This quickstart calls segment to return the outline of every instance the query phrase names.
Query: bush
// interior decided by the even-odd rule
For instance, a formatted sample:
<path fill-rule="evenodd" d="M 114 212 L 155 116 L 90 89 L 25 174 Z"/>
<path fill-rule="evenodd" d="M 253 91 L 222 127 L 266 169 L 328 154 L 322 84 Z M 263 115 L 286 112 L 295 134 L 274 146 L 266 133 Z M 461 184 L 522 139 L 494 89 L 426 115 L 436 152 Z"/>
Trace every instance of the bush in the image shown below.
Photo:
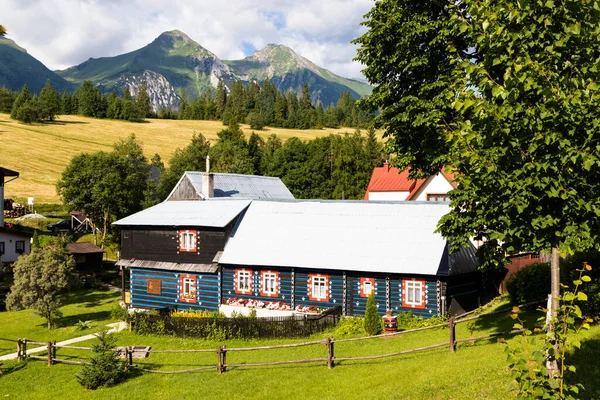
<path fill-rule="evenodd" d="M 118 305 L 115 305 L 111 310 L 111 318 L 121 321 L 129 321 L 129 315 L 128 310 Z"/>
<path fill-rule="evenodd" d="M 359 334 L 364 335 L 365 333 L 363 317 L 342 316 L 336 327 L 334 332 L 334 336 L 347 335 L 352 335 Z"/>
<path fill-rule="evenodd" d="M 551 285 L 551 275 L 549 263 L 534 263 L 518 271 L 510 277 L 507 283 L 507 288 L 513 304 L 522 304 L 540 300 L 546 299 L 550 291 Z"/>
<path fill-rule="evenodd" d="M 591 281 L 579 289 L 588 296 L 588 300 L 579 304 L 584 314 L 591 317 L 600 317 L 600 252 L 596 250 L 587 250 L 589 251 L 580 252 L 561 260 L 561 282 L 569 286 L 572 291 L 574 287 L 573 281 L 579 279 L 579 273 L 578 271 L 585 262 L 591 266 L 593 269 L 586 273 L 591 277 Z"/>
<path fill-rule="evenodd" d="M 96 335 L 100 343 L 92 346 L 94 353 L 90 360 L 90 364 L 84 366 L 76 377 L 77 381 L 86 388 L 93 390 L 103 386 L 114 386 L 123 380 L 125 376 L 125 372 L 123 367 L 119 360 L 119 354 L 113 350 L 117 340 L 114 336 L 104 331 L 97 334 Z"/>
<path fill-rule="evenodd" d="M 448 319 L 445 317 L 436 317 L 426 318 L 420 317 L 416 315 L 411 312 L 401 312 L 397 314 L 397 320 L 398 328 L 404 330 L 413 329 L 435 325 L 447 322 Z"/>
<path fill-rule="evenodd" d="M 382 318 L 378 315 L 374 294 L 371 294 L 368 299 L 367 302 L 364 321 L 364 328 L 367 334 L 371 336 L 380 334 L 383 330 L 382 325 Z"/>

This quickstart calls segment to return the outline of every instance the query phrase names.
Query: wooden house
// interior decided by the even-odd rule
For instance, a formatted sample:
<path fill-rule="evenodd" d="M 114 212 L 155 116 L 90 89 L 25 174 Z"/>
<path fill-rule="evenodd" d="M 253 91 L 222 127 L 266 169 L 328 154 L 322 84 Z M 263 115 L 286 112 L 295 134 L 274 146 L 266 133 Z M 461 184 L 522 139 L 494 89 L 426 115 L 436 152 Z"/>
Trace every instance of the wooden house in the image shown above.
<path fill-rule="evenodd" d="M 67 253 L 74 257 L 76 271 L 80 273 L 91 273 L 99 271 L 102 269 L 102 263 L 104 254 L 104 250 L 92 243 L 85 242 L 67 243 Z"/>
<path fill-rule="evenodd" d="M 15 171 L 6 168 L 0 167 L 0 262 L 15 262 L 19 256 L 23 254 L 29 254 L 31 250 L 31 240 L 34 234 L 27 232 L 12 228 L 4 224 L 4 209 L 5 205 L 4 196 L 4 185 L 9 182 L 19 177 L 19 173 Z"/>
<path fill-rule="evenodd" d="M 385 162 L 383 166 L 374 168 L 371 178 L 363 200 L 394 201 L 402 201 L 406 200 L 421 201 L 449 201 L 447 193 L 455 187 L 454 178 L 453 174 L 443 171 L 433 175 L 426 179 L 409 179 L 409 170 L 400 171 L 398 168 L 390 167 L 389 162 Z"/>
<path fill-rule="evenodd" d="M 167 201 L 117 222 L 122 231 L 121 259 L 118 264 L 130 268 L 131 306 L 138 308 L 159 308 L 166 307 L 216 310 L 225 305 L 236 306 L 249 305 L 276 310 L 308 310 L 341 306 L 346 315 L 363 315 L 369 294 L 374 292 L 380 314 L 391 308 L 394 312 L 408 311 L 425 316 L 441 315 L 477 307 L 480 281 L 474 250 L 471 246 L 451 255 L 446 241 L 434 232 L 438 219 L 449 211 L 447 204 L 418 202 L 361 202 L 274 200 L 212 200 L 206 201 Z"/>

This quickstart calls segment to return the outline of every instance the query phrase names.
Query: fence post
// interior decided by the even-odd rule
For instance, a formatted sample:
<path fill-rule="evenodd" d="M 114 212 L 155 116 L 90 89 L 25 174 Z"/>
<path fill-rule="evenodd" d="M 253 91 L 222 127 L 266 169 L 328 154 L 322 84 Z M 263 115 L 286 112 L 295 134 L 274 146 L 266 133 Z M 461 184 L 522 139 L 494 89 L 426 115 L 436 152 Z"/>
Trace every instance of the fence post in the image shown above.
<path fill-rule="evenodd" d="M 128 361 L 130 369 L 133 367 L 133 346 L 131 346 L 127 348 L 129 348 L 128 357 Z"/>
<path fill-rule="evenodd" d="M 22 339 L 22 359 L 25 360 L 27 359 L 27 339 Z"/>
<path fill-rule="evenodd" d="M 22 361 L 22 348 L 21 339 L 18 339 L 17 342 L 17 359 L 18 361 Z"/>
<path fill-rule="evenodd" d="M 450 352 L 455 352 L 456 348 L 455 336 L 455 329 L 454 316 L 449 317 L 449 346 Z"/>
<path fill-rule="evenodd" d="M 225 372 L 226 372 L 227 368 L 226 362 L 226 358 L 227 352 L 226 345 L 223 345 L 222 348 L 222 371 Z"/>
<path fill-rule="evenodd" d="M 56 344 L 57 342 L 55 341 L 57 340 L 53 341 L 53 357 L 52 357 L 55 361 L 56 357 L 56 355 L 57 349 Z"/>
<path fill-rule="evenodd" d="M 47 360 L 48 366 L 51 366 L 52 364 L 52 343 L 50 340 L 47 344 Z"/>
<path fill-rule="evenodd" d="M 326 338 L 327 356 L 327 364 L 329 369 L 333 368 L 333 362 L 334 352 L 333 341 L 331 337 Z"/>
<path fill-rule="evenodd" d="M 218 347 L 217 348 L 217 356 L 218 360 L 217 369 L 219 375 L 223 374 L 222 373 L 222 360 L 221 356 L 222 354 L 222 350 L 220 346 Z"/>

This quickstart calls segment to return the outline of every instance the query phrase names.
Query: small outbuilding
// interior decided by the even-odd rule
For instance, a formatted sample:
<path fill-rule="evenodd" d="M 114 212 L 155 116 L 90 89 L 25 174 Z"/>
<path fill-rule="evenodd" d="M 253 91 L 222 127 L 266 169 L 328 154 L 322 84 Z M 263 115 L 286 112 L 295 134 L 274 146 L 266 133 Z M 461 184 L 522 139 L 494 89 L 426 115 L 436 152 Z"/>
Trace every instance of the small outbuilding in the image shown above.
<path fill-rule="evenodd" d="M 76 271 L 80 273 L 91 273 L 99 271 L 102 269 L 102 263 L 104 252 L 101 248 L 92 243 L 84 242 L 79 242 L 75 243 L 71 243 L 67 244 L 67 253 L 73 257 L 76 265 Z"/>

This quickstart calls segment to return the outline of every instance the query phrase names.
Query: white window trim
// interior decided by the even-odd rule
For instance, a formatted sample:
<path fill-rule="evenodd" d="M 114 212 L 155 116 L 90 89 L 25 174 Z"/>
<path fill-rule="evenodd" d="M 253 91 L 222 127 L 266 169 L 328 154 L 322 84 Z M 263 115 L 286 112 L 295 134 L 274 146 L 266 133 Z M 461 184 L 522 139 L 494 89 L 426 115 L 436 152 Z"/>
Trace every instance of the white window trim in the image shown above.
<path fill-rule="evenodd" d="M 373 282 L 369 280 L 365 280 L 363 283 L 362 294 L 367 297 L 374 293 L 374 284 Z M 369 287 L 369 289 L 368 294 L 366 288 Z"/>
<path fill-rule="evenodd" d="M 405 286 L 406 294 L 405 299 L 406 299 L 405 303 L 408 305 L 420 306 L 423 305 L 422 297 L 424 288 L 423 287 L 423 283 L 419 281 L 406 281 L 406 288 Z M 409 296 L 411 292 L 412 289 L 414 299 L 411 301 Z M 418 295 L 416 295 L 416 289 L 418 289 Z"/>
<path fill-rule="evenodd" d="M 184 278 L 183 281 L 183 295 L 185 299 L 195 298 L 196 293 L 195 280 L 191 278 Z M 186 291 L 186 286 L 188 287 L 189 291 Z"/>
<path fill-rule="evenodd" d="M 277 295 L 278 284 L 277 279 L 277 274 L 270 272 L 267 272 L 263 273 L 263 283 L 262 281 L 263 289 L 263 293 L 269 295 Z M 273 284 L 271 288 L 266 283 L 271 280 Z"/>
<path fill-rule="evenodd" d="M 313 298 L 318 299 L 318 300 L 327 299 L 327 292 L 328 280 L 326 277 L 320 276 L 316 276 L 312 278 L 311 289 L 311 293 Z M 320 292 L 322 288 L 323 294 L 322 296 L 321 293 L 317 293 L 317 288 L 318 288 Z M 317 282 L 319 282 L 319 285 L 317 285 Z"/>
<path fill-rule="evenodd" d="M 240 270 L 242 271 L 237 271 L 237 277 L 236 281 L 238 291 L 242 293 L 250 293 L 251 291 L 251 281 L 252 275 L 250 271 Z M 246 278 L 247 278 L 247 288 L 242 288 L 241 286 L 242 280 L 242 276 Z"/>
<path fill-rule="evenodd" d="M 181 248 L 186 251 L 192 251 L 196 248 L 195 244 L 196 240 L 196 233 L 192 232 L 187 232 L 185 231 L 180 233 Z"/>

